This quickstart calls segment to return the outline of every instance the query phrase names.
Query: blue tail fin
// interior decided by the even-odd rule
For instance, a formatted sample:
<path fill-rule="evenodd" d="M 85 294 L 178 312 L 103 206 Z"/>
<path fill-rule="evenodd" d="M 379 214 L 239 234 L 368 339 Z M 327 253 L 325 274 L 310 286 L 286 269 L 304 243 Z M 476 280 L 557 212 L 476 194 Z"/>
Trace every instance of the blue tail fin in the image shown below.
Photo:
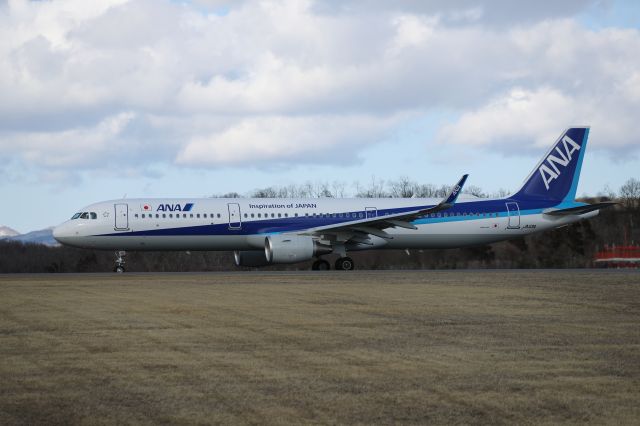
<path fill-rule="evenodd" d="M 574 127 L 566 130 L 558 139 L 530 174 L 523 185 L 511 198 L 518 199 L 541 199 L 560 202 L 574 202 L 576 192 L 589 132 L 589 127 Z"/>

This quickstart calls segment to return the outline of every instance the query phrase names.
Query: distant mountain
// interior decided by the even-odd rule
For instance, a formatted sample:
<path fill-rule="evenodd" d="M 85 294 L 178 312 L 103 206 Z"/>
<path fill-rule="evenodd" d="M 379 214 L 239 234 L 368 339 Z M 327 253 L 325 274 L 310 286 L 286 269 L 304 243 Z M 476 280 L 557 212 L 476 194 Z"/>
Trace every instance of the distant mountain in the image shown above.
<path fill-rule="evenodd" d="M 17 236 L 21 234 L 18 232 L 13 229 L 6 226 L 0 226 L 0 239 Z"/>
<path fill-rule="evenodd" d="M 23 243 L 41 244 L 49 246 L 58 246 L 59 244 L 53 237 L 53 227 L 51 227 L 41 230 L 33 231 L 25 234 L 10 236 L 12 237 L 6 237 L 6 240 L 22 242 Z"/>

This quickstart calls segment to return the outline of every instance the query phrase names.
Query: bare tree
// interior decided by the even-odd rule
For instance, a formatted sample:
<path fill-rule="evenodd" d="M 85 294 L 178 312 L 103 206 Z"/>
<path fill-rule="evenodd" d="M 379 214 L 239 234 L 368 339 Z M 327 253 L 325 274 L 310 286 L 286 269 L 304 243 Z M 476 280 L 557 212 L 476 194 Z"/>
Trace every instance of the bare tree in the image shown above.
<path fill-rule="evenodd" d="M 414 194 L 418 197 L 423 198 L 434 198 L 436 197 L 437 189 L 433 184 L 417 184 L 414 190 Z"/>
<path fill-rule="evenodd" d="M 356 190 L 357 192 L 355 196 L 359 198 L 388 198 L 389 196 L 385 190 L 385 185 L 384 180 L 376 180 L 375 176 L 372 176 L 369 186 L 365 187 L 360 186 L 359 182 L 356 182 Z"/>
<path fill-rule="evenodd" d="M 611 200 L 613 200 L 618 197 L 617 196 L 616 192 L 611 188 L 609 184 L 605 184 L 604 188 L 600 191 L 598 192 L 597 196 L 600 197 L 607 198 Z"/>
<path fill-rule="evenodd" d="M 398 180 L 389 182 L 389 188 L 391 197 L 398 198 L 408 198 L 413 197 L 416 191 L 417 184 L 409 179 L 408 177 L 402 176 Z"/>
<path fill-rule="evenodd" d="M 472 195 L 481 198 L 487 198 L 488 196 L 483 191 L 480 187 L 473 185 L 469 185 L 464 188 L 463 193 Z"/>
<path fill-rule="evenodd" d="M 266 187 L 268 188 L 258 189 L 254 191 L 253 190 L 252 197 L 255 198 L 277 198 L 278 194 L 275 188 L 271 187 Z"/>
<path fill-rule="evenodd" d="M 334 181 L 331 186 L 332 187 L 332 191 L 333 197 L 338 198 L 344 198 L 345 196 L 345 191 L 346 185 L 344 182 L 338 181 Z"/>
<path fill-rule="evenodd" d="M 508 190 L 503 188 L 500 188 L 495 192 L 491 194 L 491 197 L 494 198 L 504 198 L 511 194 L 512 193 Z"/>
<path fill-rule="evenodd" d="M 620 189 L 620 196 L 623 202 L 627 207 L 631 208 L 640 207 L 640 180 L 633 178 L 631 178 L 625 182 Z"/>

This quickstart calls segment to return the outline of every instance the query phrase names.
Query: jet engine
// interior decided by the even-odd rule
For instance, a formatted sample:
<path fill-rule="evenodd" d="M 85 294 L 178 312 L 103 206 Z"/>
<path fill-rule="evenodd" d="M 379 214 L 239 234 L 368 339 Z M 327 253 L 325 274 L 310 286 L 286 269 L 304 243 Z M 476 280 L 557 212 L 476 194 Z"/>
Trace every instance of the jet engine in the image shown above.
<path fill-rule="evenodd" d="M 332 253 L 332 246 L 321 244 L 309 236 L 305 236 L 281 234 L 282 235 L 271 235 L 265 238 L 265 249 L 264 256 L 269 263 L 295 263 L 308 260 L 316 256 Z"/>
<path fill-rule="evenodd" d="M 265 256 L 265 252 L 261 250 L 255 250 L 253 251 L 234 251 L 234 258 L 236 266 L 257 267 L 266 266 L 270 264 L 267 260 Z"/>

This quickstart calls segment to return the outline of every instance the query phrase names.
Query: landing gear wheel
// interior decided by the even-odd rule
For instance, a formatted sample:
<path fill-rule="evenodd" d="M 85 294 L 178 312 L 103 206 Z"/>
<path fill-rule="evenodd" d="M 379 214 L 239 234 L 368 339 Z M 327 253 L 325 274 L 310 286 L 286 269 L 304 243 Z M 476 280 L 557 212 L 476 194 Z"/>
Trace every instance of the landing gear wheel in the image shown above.
<path fill-rule="evenodd" d="M 125 268 L 124 268 L 126 252 L 124 251 L 116 251 L 115 254 L 115 263 L 114 272 L 119 273 L 123 273 L 125 272 Z"/>
<path fill-rule="evenodd" d="M 312 270 L 322 270 L 320 271 L 330 270 L 330 263 L 325 260 L 320 259 L 315 261 L 312 265 Z"/>
<path fill-rule="evenodd" d="M 335 263 L 335 269 L 337 270 L 341 270 L 345 271 L 349 270 L 353 270 L 355 265 L 354 264 L 353 260 L 349 257 L 343 257 L 338 259 L 337 259 Z"/>

